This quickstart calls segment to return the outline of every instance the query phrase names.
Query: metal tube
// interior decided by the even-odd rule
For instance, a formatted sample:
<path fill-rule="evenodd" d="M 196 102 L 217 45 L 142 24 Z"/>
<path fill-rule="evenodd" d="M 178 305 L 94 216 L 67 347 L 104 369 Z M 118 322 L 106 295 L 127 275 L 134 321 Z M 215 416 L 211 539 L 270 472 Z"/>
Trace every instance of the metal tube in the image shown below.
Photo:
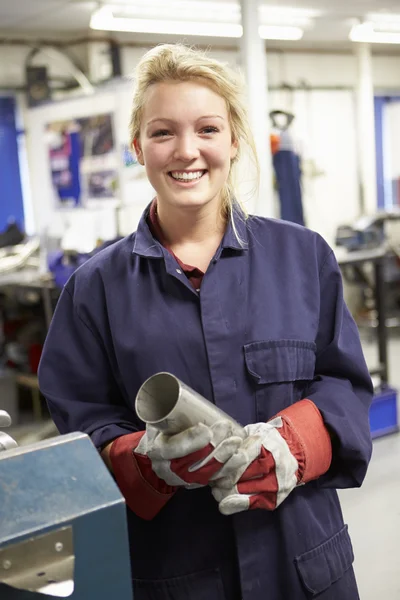
<path fill-rule="evenodd" d="M 233 425 L 233 434 L 243 438 L 245 435 L 243 427 L 223 411 L 203 397 L 170 373 L 163 372 L 152 376 L 141 386 L 137 395 L 135 405 L 137 414 L 142 421 L 155 427 L 159 430 L 169 434 L 175 434 L 201 422 L 210 426 L 223 419 L 230 421 Z"/>

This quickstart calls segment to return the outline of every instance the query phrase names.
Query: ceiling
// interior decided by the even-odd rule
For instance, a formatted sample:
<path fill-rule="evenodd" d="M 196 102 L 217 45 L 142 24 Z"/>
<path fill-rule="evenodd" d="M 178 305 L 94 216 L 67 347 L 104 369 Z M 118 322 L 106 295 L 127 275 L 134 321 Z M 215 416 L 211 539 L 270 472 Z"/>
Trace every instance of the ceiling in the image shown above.
<path fill-rule="evenodd" d="M 59 37 L 72 37 L 89 33 L 89 22 L 91 14 L 100 3 L 81 0 L 0 0 L 0 39 L 6 36 L 20 35 L 47 37 L 52 39 Z M 313 9 L 320 11 L 321 15 L 316 20 L 316 26 L 311 30 L 306 32 L 303 40 L 295 43 L 298 48 L 308 46 L 312 47 L 319 46 L 329 47 L 330 44 L 349 46 L 348 35 L 352 19 L 363 18 L 368 12 L 389 12 L 400 13 L 400 0 L 263 0 L 262 4 L 274 6 Z M 135 35 L 134 40 L 140 42 L 147 40 L 151 42 L 160 40 L 146 34 Z M 130 0 L 113 0 L 121 4 L 130 2 Z M 122 34 L 113 34 L 114 37 L 127 38 Z M 235 0 L 214 0 L 221 2 L 232 2 Z M 207 43 L 211 42 L 210 38 L 203 38 Z M 400 48 L 390 48 L 400 52 Z M 132 41 L 132 33 L 128 36 Z"/>

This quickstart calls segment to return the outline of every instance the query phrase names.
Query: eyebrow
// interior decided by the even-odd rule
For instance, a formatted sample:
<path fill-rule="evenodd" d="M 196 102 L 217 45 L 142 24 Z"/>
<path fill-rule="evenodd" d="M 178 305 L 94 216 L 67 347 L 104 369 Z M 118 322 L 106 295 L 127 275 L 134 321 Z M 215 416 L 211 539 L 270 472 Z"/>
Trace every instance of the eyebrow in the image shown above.
<path fill-rule="evenodd" d="M 164 118 L 154 118 L 147 123 L 147 126 L 159 121 L 170 123 L 175 123 L 177 122 L 172 119 Z M 218 118 L 222 120 L 226 120 L 220 115 L 215 114 L 211 115 L 206 115 L 198 118 L 197 121 L 204 120 L 202 119 Z"/>

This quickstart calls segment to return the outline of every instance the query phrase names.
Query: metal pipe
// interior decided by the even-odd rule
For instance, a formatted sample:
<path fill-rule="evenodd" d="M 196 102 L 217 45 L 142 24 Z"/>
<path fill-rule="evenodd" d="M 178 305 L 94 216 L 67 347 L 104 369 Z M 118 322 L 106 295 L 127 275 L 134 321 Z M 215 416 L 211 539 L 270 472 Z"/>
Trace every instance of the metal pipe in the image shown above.
<path fill-rule="evenodd" d="M 233 423 L 233 434 L 243 438 L 245 437 L 244 429 L 230 416 L 196 392 L 173 375 L 164 371 L 149 378 L 140 388 L 136 398 L 135 405 L 137 414 L 142 421 L 153 426 L 159 430 L 169 434 L 175 434 L 201 422 L 210 426 L 223 419 Z"/>

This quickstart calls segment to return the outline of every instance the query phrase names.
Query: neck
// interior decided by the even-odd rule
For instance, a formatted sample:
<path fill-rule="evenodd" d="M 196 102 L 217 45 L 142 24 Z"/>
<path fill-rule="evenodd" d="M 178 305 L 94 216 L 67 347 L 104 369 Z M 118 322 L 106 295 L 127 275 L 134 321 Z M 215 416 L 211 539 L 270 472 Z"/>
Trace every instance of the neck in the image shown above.
<path fill-rule="evenodd" d="M 219 207 L 208 206 L 202 207 L 197 210 L 189 210 L 186 208 L 173 207 L 169 206 L 165 207 L 162 203 L 157 202 L 157 212 L 159 223 L 168 244 L 171 248 L 187 244 L 201 244 L 218 240 L 218 244 L 224 235 L 226 225 L 226 221 L 221 214 Z"/>

